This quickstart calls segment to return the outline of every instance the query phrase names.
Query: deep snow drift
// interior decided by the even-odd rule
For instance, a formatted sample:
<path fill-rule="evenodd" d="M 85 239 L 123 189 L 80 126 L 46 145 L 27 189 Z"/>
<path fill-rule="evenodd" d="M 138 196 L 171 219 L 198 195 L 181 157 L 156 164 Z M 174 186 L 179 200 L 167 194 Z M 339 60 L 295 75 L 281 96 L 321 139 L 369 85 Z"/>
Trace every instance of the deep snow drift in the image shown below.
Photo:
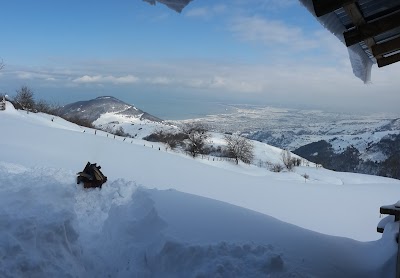
<path fill-rule="evenodd" d="M 379 206 L 396 202 L 400 192 L 400 181 L 371 176 L 336 172 L 304 166 L 291 173 L 273 173 L 255 166 L 234 165 L 228 162 L 196 159 L 173 153 L 138 139 L 109 138 L 104 134 L 79 127 L 57 118 L 42 114 L 28 114 L 14 110 L 8 105 L 7 110 L 0 113 L 0 224 L 0 277 L 263 277 L 390 277 L 394 275 L 395 255 L 397 248 L 394 235 L 398 226 L 390 222 L 386 225 L 383 237 L 375 232 L 379 220 Z M 109 180 L 101 189 L 86 190 L 75 184 L 75 174 L 89 161 L 99 163 Z M 260 145 L 255 148 L 259 155 L 278 160 L 279 152 L 275 148 Z M 306 184 L 301 176 L 305 171 L 311 176 Z"/>

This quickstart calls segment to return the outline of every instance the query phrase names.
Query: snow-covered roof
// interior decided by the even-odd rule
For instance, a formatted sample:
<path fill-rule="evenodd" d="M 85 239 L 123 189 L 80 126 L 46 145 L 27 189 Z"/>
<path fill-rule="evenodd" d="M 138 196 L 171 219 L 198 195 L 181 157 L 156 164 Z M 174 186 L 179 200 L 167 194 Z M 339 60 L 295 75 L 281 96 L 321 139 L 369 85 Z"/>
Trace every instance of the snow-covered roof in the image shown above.
<path fill-rule="evenodd" d="M 359 78 L 365 82 L 369 82 L 371 78 L 371 68 L 374 63 L 381 67 L 400 61 L 400 0 L 332 0 L 328 1 L 312 0 L 299 0 L 317 19 L 323 26 L 331 32 L 348 47 L 349 55 L 354 74 Z"/>
<path fill-rule="evenodd" d="M 142 0 L 149 3 L 152 5 L 155 5 L 157 1 L 158 2 L 164 4 L 175 11 L 180 13 L 182 11 L 184 7 L 188 5 L 192 0 Z"/>
<path fill-rule="evenodd" d="M 377 63 L 379 68 L 396 62 L 400 60 L 400 0 L 299 0 L 322 25 L 331 32 L 348 47 L 349 56 L 354 74 L 365 83 L 371 81 L 371 69 L 373 64 Z M 154 5 L 157 1 L 164 4 L 180 13 L 184 7 L 189 4 L 192 0 L 143 0 Z"/>

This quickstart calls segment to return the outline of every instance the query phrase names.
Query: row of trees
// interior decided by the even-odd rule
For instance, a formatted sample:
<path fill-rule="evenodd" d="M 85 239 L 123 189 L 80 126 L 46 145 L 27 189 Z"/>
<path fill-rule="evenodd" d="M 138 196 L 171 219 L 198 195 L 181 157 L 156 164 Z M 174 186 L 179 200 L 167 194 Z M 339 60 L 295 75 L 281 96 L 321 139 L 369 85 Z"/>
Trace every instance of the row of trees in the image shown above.
<path fill-rule="evenodd" d="M 61 117 L 69 121 L 84 127 L 94 128 L 92 122 L 84 118 L 73 116 L 66 116 L 61 114 L 61 106 L 58 104 L 51 104 L 45 100 L 41 99 L 37 101 L 35 100 L 34 93 L 28 86 L 23 86 L 18 90 L 16 91 L 16 95 L 11 99 L 7 99 L 12 102 L 15 108 L 20 110 L 24 110 L 28 112 L 33 112 L 35 113 L 40 112 Z"/>
<path fill-rule="evenodd" d="M 225 135 L 224 138 L 226 145 L 223 147 L 215 147 L 209 143 L 210 136 L 208 127 L 203 124 L 196 122 L 190 122 L 192 123 L 187 123 L 181 126 L 179 131 L 167 131 L 159 130 L 144 138 L 146 140 L 156 142 L 162 142 L 172 149 L 179 147 L 183 149 L 194 158 L 200 155 L 209 155 L 211 154 L 215 156 L 226 157 L 234 159 L 237 165 L 241 161 L 247 164 L 250 164 L 254 158 L 253 145 L 249 139 L 236 135 Z"/>
<path fill-rule="evenodd" d="M 34 93 L 29 87 L 24 85 L 20 89 L 16 91 L 16 95 L 11 99 L 9 99 L 13 104 L 16 109 L 24 110 L 30 112 L 41 112 L 53 115 L 59 115 L 60 105 L 56 104 L 50 104 L 46 101 L 42 99 L 37 102 L 34 97 Z"/>
<path fill-rule="evenodd" d="M 198 122 L 191 122 L 181 126 L 179 131 L 174 130 L 170 131 L 160 130 L 156 131 L 143 139 L 154 142 L 161 142 L 166 144 L 169 148 L 174 149 L 179 146 L 194 158 L 200 155 L 211 155 L 219 157 L 225 157 L 233 159 L 238 165 L 240 161 L 247 164 L 251 164 L 254 159 L 254 146 L 250 140 L 238 135 L 225 134 L 223 138 L 225 142 L 225 146 L 219 146 L 216 148 L 210 144 L 209 139 L 210 138 L 209 129 L 204 125 Z M 280 172 L 284 170 L 291 171 L 297 166 L 301 166 L 302 160 L 297 157 L 293 157 L 289 150 L 283 150 L 281 154 L 281 163 L 271 163 L 265 162 L 266 167 L 275 172 Z"/>

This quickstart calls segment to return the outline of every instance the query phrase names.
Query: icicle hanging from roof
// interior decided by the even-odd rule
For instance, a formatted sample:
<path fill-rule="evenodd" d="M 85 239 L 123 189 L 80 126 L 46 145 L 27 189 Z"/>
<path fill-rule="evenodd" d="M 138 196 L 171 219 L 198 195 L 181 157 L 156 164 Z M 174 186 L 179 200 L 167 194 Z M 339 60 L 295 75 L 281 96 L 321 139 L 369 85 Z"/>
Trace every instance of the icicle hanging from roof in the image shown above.
<path fill-rule="evenodd" d="M 371 72 L 372 66 L 375 62 L 371 60 L 359 43 L 349 47 L 348 48 L 348 52 L 354 75 L 359 78 L 365 83 L 369 83 L 371 80 Z M 313 5 L 312 0 L 299 0 L 319 22 L 327 29 L 333 34 L 345 45 L 345 41 L 343 33 L 347 30 L 335 13 L 329 13 L 318 18 L 315 14 Z"/>

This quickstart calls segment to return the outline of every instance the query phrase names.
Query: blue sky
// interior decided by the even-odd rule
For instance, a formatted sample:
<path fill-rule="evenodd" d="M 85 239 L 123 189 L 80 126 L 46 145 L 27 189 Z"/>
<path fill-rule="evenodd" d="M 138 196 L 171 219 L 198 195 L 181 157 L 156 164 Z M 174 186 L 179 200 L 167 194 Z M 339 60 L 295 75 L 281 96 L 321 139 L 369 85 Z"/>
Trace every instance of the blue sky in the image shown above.
<path fill-rule="evenodd" d="M 245 103 L 326 109 L 334 111 L 397 112 L 400 100 L 398 75 L 400 67 L 395 65 L 382 69 L 373 68 L 372 84 L 366 85 L 353 76 L 346 48 L 332 35 L 321 27 L 297 0 L 239 0 L 223 1 L 195 0 L 179 14 L 160 4 L 153 6 L 139 0 L 81 0 L 14 0 L 0 2 L 2 22 L 0 29 L 0 57 L 6 66 L 0 73 L 0 93 L 14 94 L 19 87 L 26 85 L 33 89 L 37 98 L 43 98 L 61 103 L 93 98 L 102 95 L 112 95 L 155 114 L 166 105 L 179 107 L 183 104 L 189 107 L 201 102 Z"/>

